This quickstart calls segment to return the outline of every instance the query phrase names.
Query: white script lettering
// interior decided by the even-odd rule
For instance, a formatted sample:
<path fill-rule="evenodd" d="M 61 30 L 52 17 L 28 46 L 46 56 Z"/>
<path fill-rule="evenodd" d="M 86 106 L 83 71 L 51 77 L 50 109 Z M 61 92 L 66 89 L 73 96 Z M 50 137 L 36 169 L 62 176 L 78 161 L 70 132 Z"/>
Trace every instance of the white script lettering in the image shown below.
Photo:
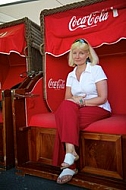
<path fill-rule="evenodd" d="M 97 26 L 99 22 L 100 23 L 105 21 L 109 18 L 109 14 L 110 12 L 106 10 L 102 10 L 101 12 L 94 12 L 89 15 L 82 17 L 77 18 L 76 16 L 73 16 L 70 21 L 69 24 L 69 29 L 70 31 L 74 31 L 78 29 L 78 28 L 87 29 L 91 27 Z M 113 13 L 113 17 L 117 17 L 118 15 L 117 9 L 113 9 L 113 7 L 111 7 L 111 9 Z"/>
<path fill-rule="evenodd" d="M 64 89 L 65 87 L 65 80 L 61 79 L 58 79 L 60 80 L 55 81 L 51 78 L 48 82 L 48 88 L 60 89 Z"/>

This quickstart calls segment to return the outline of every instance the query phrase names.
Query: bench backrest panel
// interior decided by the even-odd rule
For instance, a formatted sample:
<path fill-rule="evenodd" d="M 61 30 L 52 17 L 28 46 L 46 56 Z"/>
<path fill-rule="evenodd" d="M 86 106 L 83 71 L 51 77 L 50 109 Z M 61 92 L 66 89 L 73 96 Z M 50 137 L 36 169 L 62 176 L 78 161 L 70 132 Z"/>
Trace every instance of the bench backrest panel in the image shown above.
<path fill-rule="evenodd" d="M 24 72 L 26 72 L 27 68 L 26 70 L 26 59 L 25 57 L 21 57 L 21 56 L 15 53 L 11 53 L 10 55 L 6 55 L 0 54 L 0 82 L 1 86 L 0 91 L 0 100 L 1 98 L 1 91 L 6 89 L 10 89 L 11 88 L 17 84 L 23 81 L 24 79 L 20 77 L 20 74 Z"/>
<path fill-rule="evenodd" d="M 125 86 L 126 82 L 126 55 L 115 55 L 113 56 L 105 57 L 101 60 L 101 64 L 108 78 L 108 98 L 112 108 L 112 112 L 116 114 L 126 114 L 126 103 L 125 99 L 126 95 L 126 90 Z"/>
<path fill-rule="evenodd" d="M 126 90 L 125 86 L 126 82 L 126 52 L 122 53 L 126 44 L 126 40 L 123 40 L 123 44 L 122 42 L 118 42 L 117 44 L 111 45 L 104 45 L 96 50 L 100 58 L 100 64 L 103 68 L 108 78 L 108 98 L 110 102 L 112 109 L 113 113 L 122 114 L 126 114 L 126 108 L 125 110 L 126 104 L 125 98 L 126 96 Z M 46 95 L 46 100 L 49 107 L 52 111 L 55 111 L 64 97 L 65 87 L 66 86 L 62 86 L 62 81 L 65 85 L 66 77 L 69 71 L 73 69 L 69 67 L 67 62 L 68 58 L 68 54 L 66 54 L 60 57 L 54 57 L 50 55 L 46 55 L 45 74 L 45 81 L 44 91 Z"/>
<path fill-rule="evenodd" d="M 26 112 L 26 126 L 28 126 L 32 116 L 36 114 L 46 113 L 50 112 L 49 111 L 48 107 L 44 99 L 43 92 L 43 78 L 40 78 L 36 83 L 30 93 L 30 94 L 34 96 L 30 97 L 30 96 L 25 99 L 26 107 L 25 106 L 26 110 L 25 110 Z"/>

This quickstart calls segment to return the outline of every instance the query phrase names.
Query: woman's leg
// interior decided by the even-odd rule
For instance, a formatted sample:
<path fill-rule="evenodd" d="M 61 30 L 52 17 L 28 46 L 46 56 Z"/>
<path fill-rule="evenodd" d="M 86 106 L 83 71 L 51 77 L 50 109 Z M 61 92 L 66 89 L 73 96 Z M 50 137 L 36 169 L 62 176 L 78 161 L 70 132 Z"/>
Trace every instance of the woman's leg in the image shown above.
<path fill-rule="evenodd" d="M 110 112 L 107 111 L 99 107 L 92 106 L 88 107 L 83 107 L 81 108 L 72 102 L 66 101 L 65 100 L 59 109 L 56 115 L 56 123 L 57 123 L 59 139 L 57 138 L 60 142 L 60 143 L 65 145 L 65 149 L 64 152 L 69 153 L 70 153 L 75 156 L 77 156 L 76 149 L 75 151 L 75 146 L 78 146 L 79 136 L 79 131 L 84 129 L 85 128 L 90 124 L 93 122 L 109 117 L 110 117 Z M 69 168 L 64 169 L 61 173 L 57 180 L 57 183 L 63 184 L 61 183 L 66 183 L 72 179 L 73 175 L 77 174 L 76 173 L 76 168 L 75 170 L 76 165 L 74 164 L 70 167 L 69 166 L 69 165 L 65 160 L 68 160 L 65 155 L 65 157 L 64 162 L 61 164 L 63 167 L 69 167 Z M 58 147 L 55 146 L 55 152 Z M 73 158 L 73 163 L 75 160 L 75 158 Z M 58 155 L 57 158 L 58 160 Z"/>
<path fill-rule="evenodd" d="M 57 127 L 57 132 L 55 142 L 53 160 L 53 165 L 57 165 L 61 164 L 64 160 L 64 159 L 66 152 L 68 153 L 72 153 L 76 156 L 77 154 L 75 150 L 75 146 L 78 146 L 79 136 L 79 122 L 78 117 L 79 111 L 79 106 L 76 104 L 70 101 L 66 100 L 64 100 L 59 107 L 55 114 L 56 121 Z M 66 142 L 67 144 L 67 145 L 65 144 Z"/>
<path fill-rule="evenodd" d="M 107 118 L 111 116 L 111 113 L 108 111 L 104 109 L 97 106 L 85 106 L 87 107 L 83 107 L 79 109 L 79 126 L 80 130 L 82 130 L 92 123 L 99 120 Z"/>
<path fill-rule="evenodd" d="M 110 116 L 110 112 L 107 111 L 101 108 L 96 106 L 92 106 L 80 107 L 74 103 L 70 101 L 66 100 L 64 100 L 59 107 L 55 114 L 57 127 L 57 132 L 55 141 L 54 152 L 53 161 L 53 165 L 59 165 L 63 162 L 66 151 L 67 152 L 73 153 L 73 155 L 76 155 L 75 147 L 80 145 L 78 143 L 79 141 L 79 131 L 84 129 L 85 128 L 90 124 L 93 122 L 106 118 Z M 63 146 L 65 145 L 66 142 L 67 144 L 67 146 Z"/>
<path fill-rule="evenodd" d="M 78 146 L 79 138 L 79 106 L 71 101 L 67 100 L 64 100 L 59 107 L 55 114 L 57 128 L 61 142 L 66 142 Z"/>
<path fill-rule="evenodd" d="M 78 160 L 79 158 L 79 157 L 75 149 L 75 145 L 73 145 L 75 144 L 65 143 L 65 150 L 66 148 L 65 156 L 64 160 L 61 165 L 61 169 L 67 168 L 70 167 L 75 168 L 76 166 L 74 162 Z"/>
<path fill-rule="evenodd" d="M 75 156 L 77 156 L 77 153 L 76 153 L 74 144 L 66 143 L 65 142 L 66 152 L 66 153 L 70 153 L 74 155 Z"/>

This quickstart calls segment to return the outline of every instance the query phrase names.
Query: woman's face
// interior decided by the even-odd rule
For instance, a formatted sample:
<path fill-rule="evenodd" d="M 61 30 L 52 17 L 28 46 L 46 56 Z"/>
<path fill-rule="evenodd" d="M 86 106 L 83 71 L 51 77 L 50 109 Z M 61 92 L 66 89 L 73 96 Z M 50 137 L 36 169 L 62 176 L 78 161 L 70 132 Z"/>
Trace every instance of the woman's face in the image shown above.
<path fill-rule="evenodd" d="M 83 50 L 82 48 L 78 47 L 76 49 L 75 47 L 72 51 L 72 56 L 74 64 L 78 65 L 82 65 L 85 64 L 87 59 L 89 55 L 89 51 L 87 50 Z"/>

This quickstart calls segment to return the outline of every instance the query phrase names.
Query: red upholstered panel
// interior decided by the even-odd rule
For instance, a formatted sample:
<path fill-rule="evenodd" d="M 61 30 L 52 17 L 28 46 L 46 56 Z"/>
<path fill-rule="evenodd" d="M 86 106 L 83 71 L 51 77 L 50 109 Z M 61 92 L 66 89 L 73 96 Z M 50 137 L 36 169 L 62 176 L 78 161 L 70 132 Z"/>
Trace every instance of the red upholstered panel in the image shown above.
<path fill-rule="evenodd" d="M 126 55 L 114 55 L 112 56 L 107 56 L 100 58 L 100 62 L 108 78 L 108 98 L 112 108 L 112 112 L 116 114 L 126 114 L 126 100 L 125 102 L 126 94 L 126 90 L 125 86 L 126 82 Z"/>
<path fill-rule="evenodd" d="M 0 78 L 1 82 L 0 97 L 1 100 L 1 91 L 7 89 L 9 89 L 19 83 L 23 81 L 23 78 L 20 77 L 20 74 L 26 71 L 26 59 L 25 57 L 21 57 L 21 56 L 15 53 L 11 53 L 10 55 L 1 55 L 0 53 Z"/>
<path fill-rule="evenodd" d="M 26 67 L 26 58 L 19 55 L 20 54 L 15 53 L 11 53 L 9 56 L 9 62 L 10 66 L 21 66 L 25 65 Z"/>
<path fill-rule="evenodd" d="M 89 132 L 98 132 L 102 133 L 115 134 L 126 134 L 126 115 L 114 115 L 111 117 L 106 119 L 100 120 L 91 124 L 86 128 L 85 129 L 84 131 Z"/>
<path fill-rule="evenodd" d="M 35 126 L 49 128 L 56 128 L 55 117 L 53 113 L 45 113 L 41 114 L 37 114 L 32 116 L 29 124 L 31 126 Z"/>
<path fill-rule="evenodd" d="M 9 71 L 10 66 L 9 65 L 9 60 L 7 55 L 0 54 L 0 101 L 1 99 L 1 93 L 3 84 Z"/>
<path fill-rule="evenodd" d="M 45 75 L 46 85 L 46 92 L 47 102 L 51 110 L 54 111 L 56 110 L 60 103 L 64 98 L 65 89 L 66 77 L 68 73 L 72 68 L 68 66 L 67 60 L 67 56 L 69 55 L 65 55 L 60 57 L 54 57 L 50 55 L 47 55 L 46 59 L 46 63 L 45 67 L 46 67 L 45 71 L 46 71 Z"/>
<path fill-rule="evenodd" d="M 9 66 L 10 68 L 9 63 L 8 55 L 6 55 L 0 54 L 0 78 L 1 86 L 2 86 L 5 79 L 9 70 Z"/>
<path fill-rule="evenodd" d="M 14 66 L 16 67 L 11 67 L 9 71 L 5 81 L 4 82 L 3 86 L 2 87 L 3 90 L 8 89 L 9 89 L 15 85 L 21 82 L 22 82 L 23 78 L 20 77 L 20 74 L 25 71 L 26 71 L 26 67 L 24 66 Z"/>
<path fill-rule="evenodd" d="M 27 119 L 27 123 L 28 125 L 32 125 L 31 121 L 30 121 L 32 116 L 37 115 L 35 114 L 40 114 L 41 112 L 41 115 L 44 113 L 50 112 L 49 111 L 47 107 L 46 103 L 43 96 L 43 78 L 39 79 L 30 93 L 30 94 L 34 95 L 36 95 L 31 98 L 29 97 L 30 98 L 26 98 L 26 109 Z M 34 120 L 34 124 L 36 127 L 35 123 L 35 121 L 37 125 L 38 124 L 38 120 L 36 120 L 38 119 Z"/>

